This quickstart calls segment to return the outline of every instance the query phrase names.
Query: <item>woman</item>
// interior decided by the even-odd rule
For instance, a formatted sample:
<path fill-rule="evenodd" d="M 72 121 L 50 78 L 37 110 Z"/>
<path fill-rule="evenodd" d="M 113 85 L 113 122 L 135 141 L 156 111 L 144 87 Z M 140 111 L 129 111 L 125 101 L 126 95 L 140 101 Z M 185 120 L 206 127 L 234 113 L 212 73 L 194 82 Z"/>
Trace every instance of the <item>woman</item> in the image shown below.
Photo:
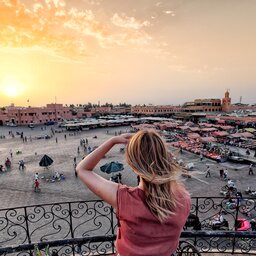
<path fill-rule="evenodd" d="M 113 137 L 104 143 L 80 162 L 77 167 L 78 174 L 82 181 L 97 195 L 116 209 L 117 217 L 119 226 L 116 244 L 117 255 L 123 256 L 154 255 L 168 256 L 175 251 L 178 245 L 180 234 L 189 214 L 191 205 L 190 197 L 187 191 L 178 181 L 178 167 L 172 163 L 165 144 L 161 137 L 154 130 L 142 130 L 133 135 L 125 134 Z M 109 181 L 96 174 L 92 171 L 96 165 L 115 144 L 127 144 L 126 153 L 126 159 L 135 174 L 140 177 L 140 181 L 137 187 L 129 187 Z"/>

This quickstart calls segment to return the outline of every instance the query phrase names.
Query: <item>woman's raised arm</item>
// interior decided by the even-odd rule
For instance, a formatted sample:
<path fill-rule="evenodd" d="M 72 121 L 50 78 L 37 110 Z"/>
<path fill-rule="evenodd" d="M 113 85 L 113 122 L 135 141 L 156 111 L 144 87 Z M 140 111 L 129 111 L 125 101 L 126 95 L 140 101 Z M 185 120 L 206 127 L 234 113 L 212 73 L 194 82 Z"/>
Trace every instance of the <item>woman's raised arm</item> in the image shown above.
<path fill-rule="evenodd" d="M 114 145 L 119 144 L 127 144 L 131 135 L 129 134 L 124 134 L 119 136 L 114 137 L 106 141 L 100 146 L 88 155 L 77 165 L 76 170 L 80 178 L 87 187 L 98 196 L 105 201 L 114 207 L 116 207 L 116 195 L 118 184 L 114 182 L 105 179 L 96 173 L 92 172 L 95 167 L 98 163 L 107 153 Z"/>

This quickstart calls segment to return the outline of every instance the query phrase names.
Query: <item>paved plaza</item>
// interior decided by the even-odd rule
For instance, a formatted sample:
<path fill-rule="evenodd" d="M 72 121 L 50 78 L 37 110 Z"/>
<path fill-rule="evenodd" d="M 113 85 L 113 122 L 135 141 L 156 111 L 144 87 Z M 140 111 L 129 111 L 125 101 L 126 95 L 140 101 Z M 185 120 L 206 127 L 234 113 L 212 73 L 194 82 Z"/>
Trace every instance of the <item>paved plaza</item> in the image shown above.
<path fill-rule="evenodd" d="M 12 170 L 6 172 L 0 173 L 0 196 L 1 208 L 15 207 L 28 205 L 60 202 L 97 199 L 81 182 L 75 175 L 73 163 L 76 156 L 78 163 L 84 155 L 83 149 L 80 145 L 80 139 L 88 139 L 88 143 L 91 148 L 98 146 L 106 139 L 121 131 L 126 133 L 130 127 L 102 128 L 79 132 L 71 132 L 55 133 L 51 139 L 36 139 L 36 136 L 48 134 L 52 136 L 51 126 L 47 126 L 45 130 L 40 127 L 32 129 L 25 127 L 0 127 L 0 136 L 5 135 L 6 139 L 0 139 L 0 164 L 3 164 L 8 156 L 12 162 Z M 227 168 L 229 177 L 233 180 L 239 190 L 243 191 L 249 186 L 256 189 L 256 169 L 254 177 L 248 175 L 249 166 L 228 163 L 219 164 L 205 158 L 201 161 L 198 155 L 183 151 L 183 153 L 177 153 L 177 149 L 170 148 L 178 159 L 182 159 L 185 164 L 193 162 L 195 166 L 191 172 L 193 178 L 184 178 L 185 185 L 190 192 L 192 196 L 220 196 L 219 191 L 226 182 L 219 179 L 219 168 Z M 137 182 L 136 176 L 125 163 L 124 154 L 120 152 L 120 145 L 114 147 L 98 165 L 95 171 L 104 177 L 109 179 L 111 175 L 105 174 L 100 171 L 99 167 L 104 164 L 111 161 L 118 161 L 124 163 L 124 171 L 122 171 L 122 183 L 132 186 L 136 186 Z M 48 155 L 55 161 L 48 170 L 39 166 L 39 162 L 44 154 Z M 54 182 L 46 181 L 47 178 L 53 175 L 54 171 L 65 174 L 66 180 Z M 34 173 L 39 172 L 41 192 L 36 194 L 33 189 Z M 19 170 L 18 160 L 25 160 L 26 170 Z M 15 133 L 22 131 L 27 138 L 27 142 L 25 142 Z M 205 178 L 207 165 L 210 166 L 211 177 Z M 9 131 L 13 132 L 15 138 L 9 135 Z M 12 151 L 14 157 L 10 158 L 10 150 Z M 21 154 L 16 154 L 17 151 L 21 151 Z M 97 139 L 93 138 L 97 134 Z"/>

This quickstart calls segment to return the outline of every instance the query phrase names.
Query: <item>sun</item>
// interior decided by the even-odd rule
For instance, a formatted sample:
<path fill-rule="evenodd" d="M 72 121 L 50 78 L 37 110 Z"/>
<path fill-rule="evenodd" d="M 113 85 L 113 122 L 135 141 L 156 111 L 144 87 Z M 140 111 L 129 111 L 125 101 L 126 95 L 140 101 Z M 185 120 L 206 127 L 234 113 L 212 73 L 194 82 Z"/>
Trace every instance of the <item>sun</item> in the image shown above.
<path fill-rule="evenodd" d="M 6 95 L 7 96 L 12 97 L 16 97 L 18 94 L 16 86 L 12 85 L 9 85 L 5 87 L 4 92 Z"/>
<path fill-rule="evenodd" d="M 14 98 L 22 94 L 24 87 L 22 83 L 14 77 L 8 76 L 9 77 L 5 77 L 2 82 L 2 91 L 7 97 Z"/>

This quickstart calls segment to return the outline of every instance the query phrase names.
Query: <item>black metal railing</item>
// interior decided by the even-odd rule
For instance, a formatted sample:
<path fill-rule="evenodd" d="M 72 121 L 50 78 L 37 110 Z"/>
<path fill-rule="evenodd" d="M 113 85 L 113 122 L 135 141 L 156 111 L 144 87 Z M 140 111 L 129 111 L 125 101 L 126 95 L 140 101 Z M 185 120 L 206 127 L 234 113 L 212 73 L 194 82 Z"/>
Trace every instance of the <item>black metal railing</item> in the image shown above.
<path fill-rule="evenodd" d="M 79 253 L 83 253 L 83 255 L 109 255 L 115 253 L 114 243 L 116 231 L 116 221 L 114 209 L 102 201 L 99 200 L 95 201 L 84 201 L 61 203 L 38 205 L 4 209 L 0 209 L 0 255 L 14 254 L 17 255 L 33 255 L 35 245 L 44 250 L 49 245 L 50 255 L 67 255 Z M 187 222 L 182 235 L 182 239 L 191 243 L 201 252 L 216 253 L 236 253 L 245 254 L 250 253 L 256 255 L 256 235 L 255 226 L 253 220 L 256 216 L 256 199 L 248 198 L 237 198 L 227 199 L 219 197 L 211 198 L 196 197 L 192 199 L 191 215 Z M 225 218 L 225 225 L 213 225 L 212 218 L 219 213 Z"/>

